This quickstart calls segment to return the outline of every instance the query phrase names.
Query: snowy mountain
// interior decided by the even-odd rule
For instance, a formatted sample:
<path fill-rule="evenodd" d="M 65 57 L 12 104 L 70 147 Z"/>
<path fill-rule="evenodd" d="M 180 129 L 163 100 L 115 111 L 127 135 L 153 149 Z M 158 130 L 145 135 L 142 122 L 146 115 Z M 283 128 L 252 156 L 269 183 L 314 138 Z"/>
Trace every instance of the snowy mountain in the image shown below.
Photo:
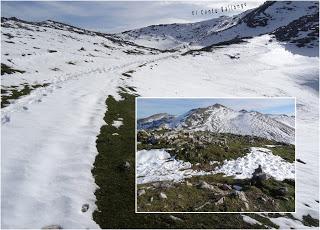
<path fill-rule="evenodd" d="M 295 139 L 294 121 L 294 117 L 289 117 L 285 115 L 273 115 L 263 114 L 255 111 L 251 112 L 245 111 L 247 110 L 236 111 L 220 104 L 215 104 L 205 108 L 199 108 L 190 110 L 184 115 L 175 117 L 171 115 L 156 114 L 147 118 L 137 120 L 138 129 L 153 129 L 161 127 L 166 127 L 196 131 L 198 130 L 222 133 L 230 133 L 244 135 L 253 135 L 276 140 L 281 142 L 294 143 Z"/>
<path fill-rule="evenodd" d="M 155 114 L 146 118 L 139 119 L 137 122 L 137 125 L 139 129 L 147 129 L 155 127 L 162 127 L 162 126 L 170 123 L 174 120 L 175 116 L 167 114 L 168 113 L 158 113 L 160 114 Z"/>
<path fill-rule="evenodd" d="M 163 49 L 187 47 L 205 47 L 225 41 L 231 40 L 235 38 L 246 38 L 275 32 L 276 35 L 281 34 L 278 29 L 290 25 L 291 28 L 295 21 L 304 21 L 311 16 L 314 23 L 309 29 L 314 32 L 318 31 L 318 25 L 316 20 L 313 20 L 319 14 L 318 2 L 304 1 L 268 1 L 256 8 L 231 17 L 223 16 L 219 18 L 200 22 L 183 24 L 174 24 L 154 25 L 134 30 L 126 31 L 117 35 L 122 38 L 132 41 L 138 44 Z M 279 41 L 284 39 L 279 35 Z"/>
<path fill-rule="evenodd" d="M 267 114 L 267 116 L 273 118 L 273 119 L 278 121 L 289 126 L 293 128 L 295 128 L 295 116 L 289 116 L 285 114 Z"/>
<path fill-rule="evenodd" d="M 297 156 L 303 163 L 297 163 L 297 209 L 293 219 L 287 216 L 275 217 L 264 216 L 282 228 L 305 228 L 304 221 L 306 217 L 318 218 L 319 213 L 318 148 L 318 91 L 319 75 L 319 55 L 306 55 L 305 49 L 318 53 L 318 26 L 317 22 L 318 2 L 277 2 L 265 4 L 265 8 L 255 9 L 230 18 L 225 17 L 197 23 L 156 26 L 139 29 L 121 34 L 106 34 L 83 29 L 50 20 L 42 22 L 29 22 L 14 18 L 1 18 L 1 99 L 8 97 L 8 104 L 1 109 L 1 177 L 2 221 L 2 228 L 40 228 L 57 223 L 64 228 L 100 228 L 91 216 L 96 209 L 103 214 L 105 209 L 97 207 L 95 193 L 97 186 L 92 171 L 95 157 L 99 154 L 96 145 L 101 126 L 105 125 L 104 117 L 106 113 L 117 116 L 117 111 L 106 105 L 106 99 L 112 97 L 117 101 L 126 101 L 118 92 L 123 88 L 132 93 L 147 97 L 284 97 L 297 97 Z M 294 132 L 292 119 L 260 116 L 247 112 L 232 111 L 230 115 L 240 114 L 248 119 L 253 116 L 257 126 L 272 124 Z M 201 52 L 197 55 L 181 55 L 180 51 L 158 50 L 186 46 L 193 49 L 222 42 L 225 44 L 212 52 Z M 189 120 L 184 119 L 181 124 L 187 125 L 192 122 L 199 128 L 221 128 L 208 122 L 194 111 L 195 117 Z M 113 133 L 111 145 L 115 139 L 119 148 L 127 145 L 127 138 Z M 127 213 L 121 213 L 119 222 L 128 224 L 119 227 L 142 227 L 125 220 Z M 110 165 L 117 165 L 120 161 L 128 161 L 126 157 L 106 158 Z M 246 38 L 244 43 L 234 44 L 227 42 L 239 35 Z M 128 129 L 129 115 L 117 131 Z M 159 116 L 167 122 L 178 121 L 169 115 Z M 89 204 L 89 210 L 83 214 L 81 207 L 85 204 Z M 121 185 L 133 188 L 134 182 Z M 157 124 L 158 116 L 152 121 Z M 171 34 L 166 32 L 173 27 Z M 119 186 L 115 184 L 115 193 Z M 303 39 L 311 41 L 306 44 Z"/>

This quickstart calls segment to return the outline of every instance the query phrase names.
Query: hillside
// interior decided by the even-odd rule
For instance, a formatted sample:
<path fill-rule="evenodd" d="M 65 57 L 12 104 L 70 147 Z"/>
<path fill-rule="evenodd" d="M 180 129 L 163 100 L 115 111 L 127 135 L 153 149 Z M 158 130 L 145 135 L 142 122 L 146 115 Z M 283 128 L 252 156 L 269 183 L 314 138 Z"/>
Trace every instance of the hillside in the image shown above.
<path fill-rule="evenodd" d="M 153 115 L 150 117 L 137 120 L 137 129 L 154 129 L 163 127 L 168 128 L 197 131 L 208 131 L 216 133 L 230 133 L 244 135 L 249 135 L 262 137 L 275 140 L 281 142 L 294 143 L 295 139 L 294 122 L 294 118 L 283 115 L 270 115 L 257 112 L 249 112 L 244 110 L 236 111 L 219 104 L 217 104 L 204 108 L 199 108 L 191 110 L 182 115 L 174 117 L 173 115 L 166 115 L 165 117 L 157 115 Z"/>
<path fill-rule="evenodd" d="M 237 38 L 247 38 L 275 32 L 276 35 L 281 34 L 276 32 L 282 30 L 290 23 L 297 24 L 297 21 L 303 21 L 307 18 L 318 16 L 318 2 L 304 1 L 295 2 L 281 1 L 267 1 L 259 7 L 247 11 L 235 16 L 229 17 L 223 16 L 219 18 L 201 22 L 185 24 L 172 24 L 154 25 L 139 29 L 127 31 L 116 35 L 122 38 L 132 41 L 139 44 L 162 49 L 188 47 L 204 47 Z M 318 21 L 316 18 L 312 21 L 314 26 L 310 28 L 315 32 L 318 31 Z M 298 32 L 300 28 L 294 27 L 293 30 Z M 281 36 L 276 37 L 282 42 Z M 315 45 L 318 38 L 315 36 Z"/>
<path fill-rule="evenodd" d="M 160 35 L 141 36 L 124 39 L 121 34 L 107 34 L 86 30 L 54 21 L 29 22 L 16 18 L 1 18 L 1 131 L 1 195 L 2 205 L 1 227 L 14 229 L 54 227 L 73 228 L 263 228 L 298 228 L 319 227 L 319 188 L 318 109 L 319 61 L 317 40 L 319 36 L 316 15 L 319 9 L 317 2 L 275 2 L 263 11 L 272 17 L 254 10 L 233 17 L 223 30 L 222 21 L 228 18 L 212 19 L 217 27 L 212 31 L 210 21 L 204 22 L 203 36 L 198 36 L 197 29 L 178 29 L 189 25 L 176 24 L 176 29 L 185 39 L 182 43 L 178 37 L 164 35 L 164 40 L 156 41 Z M 291 214 L 262 215 L 218 214 L 198 215 L 194 214 L 154 215 L 135 214 L 135 148 L 134 137 L 135 115 L 134 100 L 137 95 L 148 97 L 296 97 L 297 104 L 296 151 L 296 212 Z M 252 16 L 260 26 L 252 27 L 238 20 L 251 12 L 257 12 Z M 166 50 L 183 44 L 189 47 L 178 50 Z M 229 42 L 239 34 L 244 38 Z M 308 31 L 296 33 L 296 27 Z M 192 52 L 181 55 L 191 48 Z M 222 31 L 215 32 L 219 26 Z M 268 26 L 262 26 L 265 20 Z"/>

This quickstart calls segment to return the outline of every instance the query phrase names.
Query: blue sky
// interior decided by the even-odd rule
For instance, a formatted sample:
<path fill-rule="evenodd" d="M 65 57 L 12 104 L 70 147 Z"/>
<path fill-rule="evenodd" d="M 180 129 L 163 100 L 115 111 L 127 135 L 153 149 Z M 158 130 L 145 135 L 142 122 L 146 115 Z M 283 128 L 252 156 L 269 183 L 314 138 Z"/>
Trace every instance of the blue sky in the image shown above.
<path fill-rule="evenodd" d="M 206 20 L 223 15 L 232 15 L 258 6 L 264 2 L 260 0 L 254 1 L 223 1 L 217 0 L 212 2 L 204 1 L 185 1 L 187 2 L 177 1 L 89 1 L 23 1 L 1 1 L 1 14 L 5 17 L 17 17 L 25 20 L 34 21 L 43 21 L 49 19 L 71 24 L 79 27 L 102 32 L 118 32 L 150 25 L 154 24 L 177 23 L 185 23 Z M 210 15 L 192 15 L 192 11 L 204 9 L 218 9 L 234 4 L 240 4 L 246 2 L 246 8 L 238 10 Z"/>
<path fill-rule="evenodd" d="M 174 115 L 180 115 L 192 109 L 197 108 L 206 107 L 218 103 L 238 111 L 242 109 L 249 111 L 257 111 L 262 113 L 294 115 L 295 111 L 295 100 L 290 98 L 274 99 L 265 98 L 259 99 L 240 99 L 236 98 L 198 99 L 165 99 L 143 98 L 137 98 L 137 117 L 140 118 L 146 117 L 158 113 L 168 113 Z"/>

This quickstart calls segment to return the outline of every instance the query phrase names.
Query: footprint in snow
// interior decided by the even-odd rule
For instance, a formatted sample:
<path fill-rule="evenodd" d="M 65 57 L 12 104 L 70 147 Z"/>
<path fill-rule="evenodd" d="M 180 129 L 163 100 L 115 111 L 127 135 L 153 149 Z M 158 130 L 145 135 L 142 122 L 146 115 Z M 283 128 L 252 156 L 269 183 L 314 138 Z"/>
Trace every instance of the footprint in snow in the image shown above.
<path fill-rule="evenodd" d="M 4 115 L 1 119 L 1 123 L 4 124 L 10 122 L 10 117 L 8 115 Z"/>

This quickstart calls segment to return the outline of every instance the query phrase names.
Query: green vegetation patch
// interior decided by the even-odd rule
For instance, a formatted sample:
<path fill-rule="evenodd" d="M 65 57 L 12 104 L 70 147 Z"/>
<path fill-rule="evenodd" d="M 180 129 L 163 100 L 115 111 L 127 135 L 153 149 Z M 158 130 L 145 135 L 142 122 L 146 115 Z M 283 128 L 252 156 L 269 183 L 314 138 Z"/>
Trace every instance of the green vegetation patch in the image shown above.
<path fill-rule="evenodd" d="M 11 100 L 16 100 L 22 97 L 23 96 L 29 95 L 34 89 L 42 87 L 46 87 L 50 84 L 48 83 L 44 83 L 46 84 L 36 84 L 32 85 L 24 84 L 22 88 L 17 86 L 4 87 L 4 85 L 1 89 L 1 108 L 3 108 L 9 105 Z"/>
<path fill-rule="evenodd" d="M 294 183 L 287 183 L 287 181 L 277 181 L 273 179 L 269 179 L 264 182 L 262 186 L 252 186 L 249 179 L 245 180 L 235 179 L 231 177 L 226 177 L 221 174 L 214 174 L 216 175 L 196 176 L 189 178 L 182 182 L 156 182 L 138 185 L 138 206 L 138 211 L 143 212 L 223 212 L 295 212 L 295 200 Z M 210 189 L 201 187 L 202 182 L 204 182 L 211 187 Z M 278 191 L 282 188 L 286 188 L 285 195 Z M 242 188 L 240 192 L 234 189 L 235 186 Z M 139 194 L 143 189 L 145 194 L 139 195 Z M 162 197 L 161 193 L 165 194 L 166 198 Z"/>
<path fill-rule="evenodd" d="M 96 183 L 99 187 L 95 193 L 97 200 L 96 204 L 98 208 L 93 214 L 94 220 L 98 223 L 101 228 L 186 228 L 236 228 L 240 229 L 253 228 L 263 228 L 259 225 L 252 225 L 244 222 L 241 215 L 237 214 L 149 214 L 135 213 L 135 128 L 135 95 L 130 93 L 129 89 L 121 88 L 120 93 L 122 100 L 117 101 L 111 96 L 107 97 L 106 104 L 108 109 L 105 115 L 104 119 L 107 124 L 102 127 L 96 141 L 98 152 L 92 172 Z M 123 117 L 123 125 L 117 129 L 111 125 L 113 121 Z M 120 135 L 111 135 L 116 132 Z M 228 219 L 228 222 L 222 220 Z"/>
<path fill-rule="evenodd" d="M 319 219 L 316 219 L 312 217 L 308 214 L 309 215 L 305 215 L 304 214 L 303 219 L 302 223 L 306 226 L 313 227 L 319 227 Z"/>
<path fill-rule="evenodd" d="M 15 69 L 5 64 L 1 63 L 1 75 L 8 74 L 12 74 L 17 72 L 20 73 L 25 73 L 25 71 L 21 70 Z"/>
<path fill-rule="evenodd" d="M 139 130 L 137 134 L 137 139 L 138 143 L 137 148 L 138 150 L 147 149 L 145 150 L 156 149 L 168 149 L 167 151 L 178 159 L 189 162 L 193 164 L 198 163 L 202 163 L 200 169 L 207 170 L 205 169 L 213 170 L 209 166 L 210 161 L 217 161 L 221 163 L 225 160 L 236 159 L 245 155 L 250 152 L 249 147 L 262 147 L 270 149 L 273 153 L 292 163 L 295 159 L 295 146 L 290 144 L 282 143 L 276 141 L 254 136 L 230 134 L 231 133 L 214 133 L 207 131 L 188 132 L 163 129 L 158 130 Z M 266 147 L 266 145 L 273 145 L 274 147 L 270 148 Z"/>

